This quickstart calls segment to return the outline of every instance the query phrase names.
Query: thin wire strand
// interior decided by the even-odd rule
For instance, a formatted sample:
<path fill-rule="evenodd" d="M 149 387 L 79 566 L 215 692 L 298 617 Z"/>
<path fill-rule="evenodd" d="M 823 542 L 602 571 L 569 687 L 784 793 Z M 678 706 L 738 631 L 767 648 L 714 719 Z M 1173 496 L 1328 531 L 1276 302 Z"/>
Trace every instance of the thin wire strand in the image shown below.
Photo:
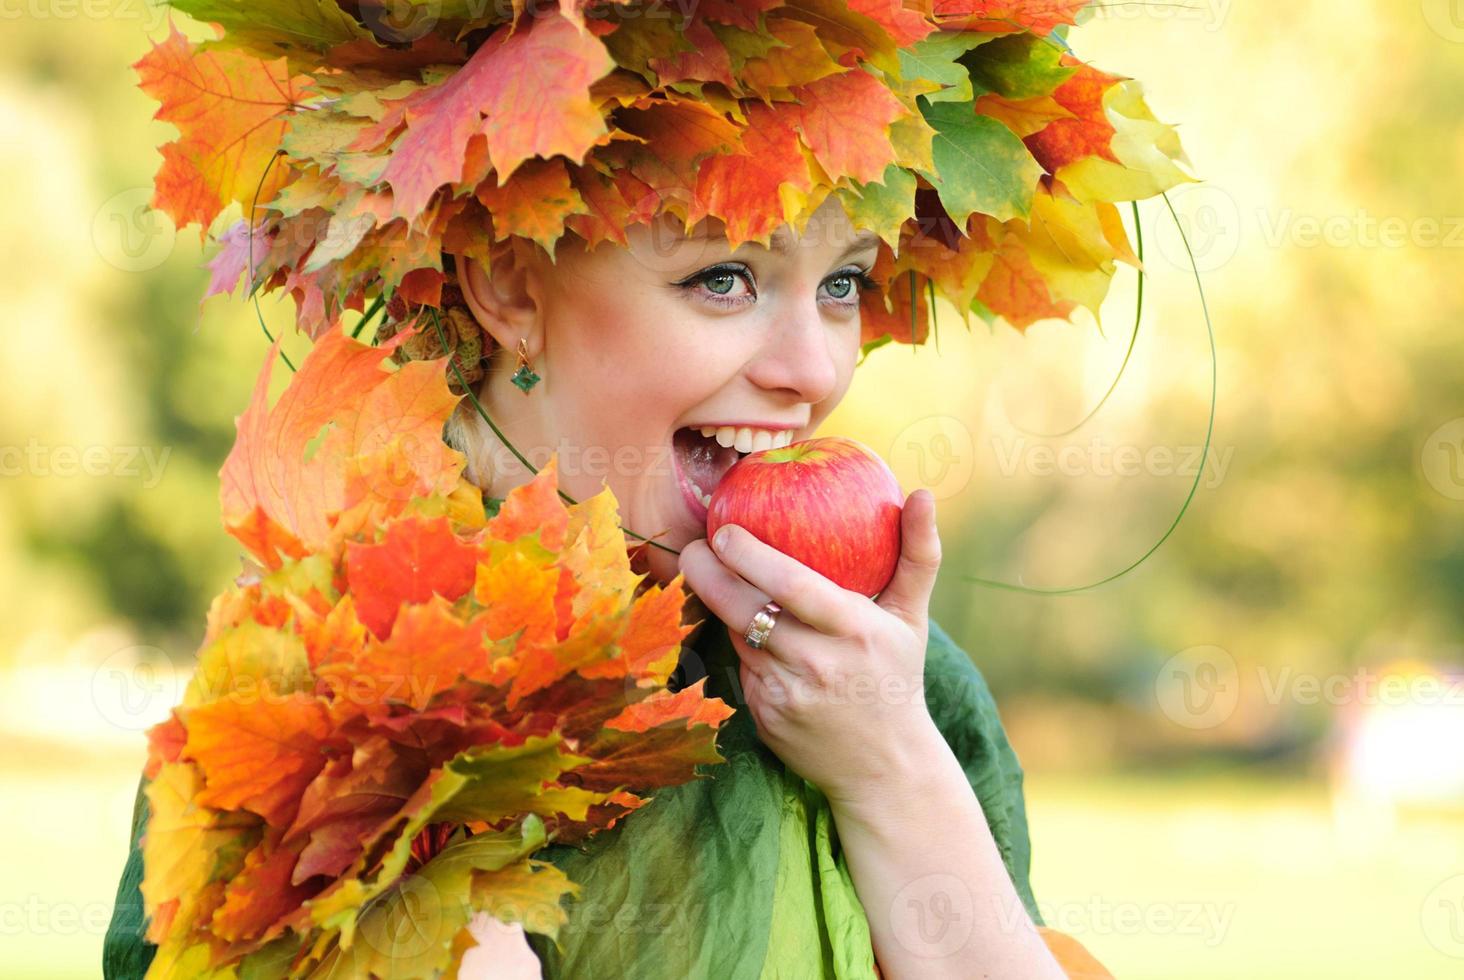
<path fill-rule="evenodd" d="M 351 335 L 353 339 L 358 338 L 360 334 L 369 321 L 385 306 L 386 301 L 384 295 L 380 295 L 373 303 L 363 314 L 362 318 L 355 327 Z"/>
<path fill-rule="evenodd" d="M 1182 225 L 1166 193 L 1161 193 L 1190 260 L 1206 325 L 1211 355 L 1211 385 L 1210 408 L 1207 430 L 1199 466 L 1194 480 L 1178 513 L 1159 539 L 1137 559 L 1117 572 L 1093 583 L 1076 587 L 1053 589 L 1034 588 L 971 576 L 958 576 L 964 581 L 993 588 L 1035 595 L 1049 596 L 1075 594 L 1093 589 L 1118 579 L 1141 565 L 1165 543 L 1177 528 L 1185 515 L 1198 489 L 1208 461 L 1216 414 L 1218 384 L 1217 355 L 1213 325 L 1196 261 Z"/>
<path fill-rule="evenodd" d="M 250 212 L 247 220 L 248 228 L 248 241 L 247 246 L 250 294 L 260 326 L 272 346 L 276 339 L 268 328 L 263 317 L 257 293 L 253 252 L 254 228 L 254 215 L 258 208 L 258 198 L 264 183 L 275 162 L 287 152 L 282 147 L 273 155 L 262 173 L 252 198 Z M 297 369 L 281 346 L 279 354 L 293 374 Z"/>
<path fill-rule="evenodd" d="M 1058 438 L 1069 435 L 1080 429 L 1099 413 L 1117 389 L 1135 349 L 1142 317 L 1146 276 L 1142 268 L 1144 253 L 1143 239 L 1137 204 L 1133 201 L 1133 211 L 1136 234 L 1137 256 L 1141 265 L 1138 276 L 1135 318 L 1130 340 L 1121 364 L 1109 387 L 1094 407 L 1070 428 L 1057 432 L 1042 432 L 1015 426 L 1023 434 L 1040 438 Z"/>

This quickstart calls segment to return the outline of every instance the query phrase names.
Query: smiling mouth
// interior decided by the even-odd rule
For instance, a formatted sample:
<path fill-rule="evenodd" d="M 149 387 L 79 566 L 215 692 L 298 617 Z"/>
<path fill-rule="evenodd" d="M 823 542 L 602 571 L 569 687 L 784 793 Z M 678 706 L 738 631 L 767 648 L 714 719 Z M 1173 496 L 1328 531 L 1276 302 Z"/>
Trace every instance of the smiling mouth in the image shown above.
<path fill-rule="evenodd" d="M 725 474 L 746 454 L 738 451 L 733 447 L 723 447 L 714 437 L 704 436 L 696 429 L 683 427 L 673 434 L 673 446 L 682 474 L 691 485 L 692 491 L 705 506 L 709 505 L 710 496 Z"/>

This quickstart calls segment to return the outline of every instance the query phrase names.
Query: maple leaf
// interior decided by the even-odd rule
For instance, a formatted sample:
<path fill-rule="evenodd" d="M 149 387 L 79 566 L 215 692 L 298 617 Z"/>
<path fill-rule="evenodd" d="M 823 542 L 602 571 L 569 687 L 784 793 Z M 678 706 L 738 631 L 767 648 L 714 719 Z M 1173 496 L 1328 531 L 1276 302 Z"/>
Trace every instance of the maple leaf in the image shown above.
<path fill-rule="evenodd" d="M 1055 174 L 1060 168 L 1085 157 L 1096 156 L 1120 164 L 1109 145 L 1117 131 L 1105 114 L 1103 97 L 1106 91 L 1121 81 L 1121 77 L 1105 73 L 1065 56 L 1064 62 L 1076 65 L 1078 70 L 1052 93 L 1051 100 L 1071 114 L 1069 118 L 1054 119 L 1039 131 L 1026 136 L 1023 141 L 1046 171 Z"/>
<path fill-rule="evenodd" d="M 886 168 L 880 181 L 867 183 L 855 190 L 838 188 L 835 192 L 842 202 L 852 224 L 857 228 L 867 228 L 879 235 L 883 241 L 899 241 L 903 229 L 913 208 L 917 182 L 915 175 L 891 163 Z"/>
<path fill-rule="evenodd" d="M 332 532 L 330 516 L 353 510 L 355 522 L 400 511 L 413 493 L 452 489 L 466 460 L 440 440 L 441 428 L 457 402 L 447 389 L 439 362 L 412 362 L 391 373 L 382 369 L 385 357 L 409 335 L 404 331 L 379 348 L 363 344 L 334 329 L 320 339 L 273 409 L 267 407 L 269 383 L 280 340 L 276 339 L 257 379 L 250 405 L 237 421 L 239 436 L 220 472 L 224 526 L 255 550 L 256 558 L 276 568 L 283 553 L 298 557 L 300 547 L 320 547 Z M 307 459 L 307 447 L 328 424 L 332 426 L 314 455 Z M 277 537 L 290 544 L 283 549 L 273 543 Z"/>
<path fill-rule="evenodd" d="M 334 0 L 169 0 L 169 6 L 203 20 L 223 25 L 229 43 L 268 53 L 277 53 L 281 48 L 297 47 L 322 51 L 341 45 L 362 40 L 374 41 L 373 35 Z"/>
<path fill-rule="evenodd" d="M 497 31 L 446 81 L 408 97 L 403 104 L 408 130 L 393 151 L 383 178 L 393 189 L 393 213 L 413 221 L 437 187 L 456 181 L 462 173 L 469 139 L 480 132 L 486 139 L 486 149 L 501 186 L 527 158 L 561 153 L 578 163 L 606 130 L 603 117 L 590 96 L 590 86 L 615 66 L 602 41 L 561 15 L 553 14 L 534 19 L 530 27 L 512 33 Z M 553 85 L 543 85 L 544 78 L 553 78 Z"/>
<path fill-rule="evenodd" d="M 1027 216 L 1042 169 L 1019 138 L 997 120 L 977 114 L 972 103 L 940 102 L 929 104 L 921 98 L 921 110 L 926 120 L 939 134 L 933 145 L 934 171 L 923 174 L 939 192 L 942 205 L 957 225 L 963 225 L 971 214 L 978 212 L 1002 220 Z"/>
<path fill-rule="evenodd" d="M 888 281 L 892 283 L 886 291 L 871 291 L 861 294 L 861 348 L 867 348 L 887 337 L 900 339 L 910 343 L 923 343 L 929 328 L 929 312 L 924 281 L 918 276 L 913 279 L 907 275 L 892 276 L 894 260 L 892 249 L 882 243 L 870 275 L 878 281 Z"/>
<path fill-rule="evenodd" d="M 300 884 L 290 880 L 298 861 L 301 845 L 283 845 L 278 842 L 276 833 L 247 855 L 240 873 L 228 882 L 224 890 L 223 901 L 210 920 L 211 931 L 220 938 L 231 942 L 255 937 L 267 930 L 273 923 L 311 897 L 320 888 L 320 883 Z"/>
<path fill-rule="evenodd" d="M 1091 0 L 935 0 L 933 14 L 943 29 L 999 33 L 1026 29 L 1040 35 L 1050 34 L 1057 26 L 1064 24 L 1073 25 L 1079 12 L 1090 4 Z"/>
<path fill-rule="evenodd" d="M 733 76 L 730 53 L 705 20 L 699 17 L 688 19 L 684 29 L 684 37 L 690 48 L 670 56 L 649 59 L 648 65 L 655 70 L 658 82 L 663 85 L 690 80 L 721 82 L 730 92 L 740 88 Z"/>
<path fill-rule="evenodd" d="M 1022 236 L 1032 265 L 1041 273 L 1054 297 L 1060 300 L 1070 300 L 1089 309 L 1101 327 L 1101 307 L 1114 271 L 1114 261 L 1122 254 L 1109 238 L 1115 231 L 1125 237 L 1123 247 L 1128 248 L 1121 220 L 1115 226 L 1110 222 L 1118 216 L 1111 204 L 1086 204 L 1043 188 L 1036 196 L 1029 228 Z M 1112 212 L 1105 221 L 1104 207 Z"/>
<path fill-rule="evenodd" d="M 162 943 L 174 924 L 209 917 L 223 900 L 222 886 L 216 884 L 218 873 L 231 874 L 243 860 L 244 845 L 252 842 L 258 820 L 221 813 L 196 803 L 196 796 L 203 782 L 195 767 L 189 763 L 165 764 L 146 789 L 150 814 L 143 845 L 144 863 L 148 871 L 140 887 L 151 914 L 147 935 L 149 942 Z"/>
<path fill-rule="evenodd" d="M 188 738 L 182 754 L 197 763 L 206 783 L 196 797 L 199 804 L 222 810 L 248 809 L 273 824 L 283 824 L 292 819 L 299 793 L 309 784 L 325 761 L 321 754 L 329 729 L 325 706 L 314 697 L 298 692 L 284 697 L 242 696 L 236 693 L 190 710 L 187 717 Z"/>
<path fill-rule="evenodd" d="M 748 109 L 749 126 L 743 136 L 744 152 L 710 157 L 699 169 L 696 191 L 687 220 L 693 224 L 710 215 L 723 221 L 728 248 L 733 250 L 750 239 L 765 243 L 774 230 L 801 210 L 814 184 L 793 123 L 795 109 L 782 102 L 771 108 L 754 102 Z"/>
<path fill-rule="evenodd" d="M 846 67 L 852 67 L 857 60 L 863 60 L 884 72 L 898 73 L 897 43 L 884 24 L 859 9 L 858 5 L 832 0 L 788 0 L 779 12 L 783 16 L 802 21 L 814 27 L 821 41 L 837 53 L 836 60 Z"/>
<path fill-rule="evenodd" d="M 902 0 L 848 0 L 850 9 L 880 24 L 900 47 L 904 48 L 922 40 L 936 30 L 936 24 L 926 17 L 919 8 L 912 8 Z"/>
<path fill-rule="evenodd" d="M 985 93 L 976 99 L 976 110 L 982 114 L 998 120 L 1023 139 L 1041 131 L 1056 120 L 1073 118 L 1073 114 L 1055 101 L 1050 95 L 1026 99 L 1009 99 L 993 93 Z"/>
<path fill-rule="evenodd" d="M 694 685 L 672 695 L 665 687 L 691 625 L 683 624 L 684 582 L 679 575 L 664 588 L 634 572 L 612 492 L 566 507 L 557 490 L 557 456 L 509 494 L 492 520 L 465 503 L 459 463 L 397 437 L 361 438 L 353 428 L 422 410 L 428 420 L 404 430 L 436 438 L 448 400 L 440 365 L 383 372 L 382 354 L 334 333 L 319 340 L 272 408 L 265 401 L 267 366 L 224 470 L 226 515 L 244 515 L 245 541 L 284 543 L 210 605 L 207 634 L 181 704 L 149 732 L 148 793 L 155 812 L 144 840 L 144 898 L 151 940 L 159 946 L 151 974 L 305 976 L 341 970 L 367 977 L 452 971 L 468 948 L 467 921 L 478 910 L 511 920 L 527 905 L 540 910 L 524 927 L 552 937 L 566 918 L 559 901 L 575 897 L 579 886 L 531 854 L 550 840 L 575 841 L 609 831 L 647 803 L 640 794 L 697 777 L 697 765 L 720 762 L 714 734 L 733 709 Z M 406 474 L 391 492 L 361 486 L 367 475 Z M 394 925 L 411 922 L 417 939 L 404 946 Z"/>
<path fill-rule="evenodd" d="M 996 251 L 992 265 L 977 294 L 977 298 L 995 313 L 1006 318 L 1013 327 L 1022 329 L 1041 319 L 1068 316 L 1077 305 L 1072 301 L 1054 299 L 1047 282 L 1022 246 L 1021 222 L 1014 222 Z"/>
<path fill-rule="evenodd" d="M 759 19 L 762 14 L 782 5 L 785 0 L 703 0 L 698 9 L 701 16 L 709 20 L 738 27 L 749 32 L 756 32 L 759 27 Z"/>
<path fill-rule="evenodd" d="M 265 61 L 237 51 L 199 49 L 170 22 L 168 38 L 152 44 L 149 52 L 132 65 L 139 75 L 141 88 L 161 103 L 153 118 L 177 125 L 181 138 L 162 146 L 163 163 L 155 178 L 151 205 L 168 214 L 179 228 L 198 221 L 201 235 L 230 201 L 248 205 L 286 130 L 285 114 L 296 106 L 308 77 L 291 77 L 282 58 Z M 274 167 L 259 192 L 261 200 L 268 200 L 288 179 L 287 167 Z"/>
<path fill-rule="evenodd" d="M 389 637 L 398 609 L 403 603 L 422 603 L 435 594 L 455 601 L 472 587 L 477 565 L 477 548 L 453 534 L 446 516 L 431 519 L 409 518 L 390 524 L 380 542 L 347 542 L 346 569 L 360 621 L 381 639 Z"/>
<path fill-rule="evenodd" d="M 230 227 L 221 238 L 221 248 L 206 264 L 212 273 L 207 287 L 200 302 L 216 294 L 232 294 L 248 267 L 251 247 L 259 256 L 267 250 L 267 243 L 259 241 L 251 242 L 251 227 L 241 218 Z"/>
<path fill-rule="evenodd" d="M 816 28 L 807 22 L 782 17 L 769 17 L 766 33 L 743 33 L 723 42 L 733 45 L 737 56 L 743 59 L 737 80 L 751 92 L 765 99 L 788 98 L 785 90 L 845 71 L 820 42 Z M 726 39 L 727 30 L 719 33 Z"/>
<path fill-rule="evenodd" d="M 568 217 L 586 212 L 586 204 L 572 183 L 563 158 L 557 156 L 547 160 L 531 160 L 520 166 L 503 186 L 496 186 L 490 178 L 477 186 L 476 197 L 492 214 L 495 241 L 514 235 L 540 243 L 548 254 L 554 256 L 557 241 L 562 236 Z"/>
<path fill-rule="evenodd" d="M 1180 184 L 1197 181 L 1180 165 L 1189 163 L 1175 130 L 1157 120 L 1145 101 L 1141 84 L 1134 79 L 1123 79 L 1103 92 L 1104 112 L 1115 130 L 1110 145 L 1112 156 L 1120 162 L 1097 155 L 1083 157 L 1061 168 L 1057 176 L 1069 192 L 1080 200 L 1109 202 L 1139 200 L 1160 194 Z"/>
<path fill-rule="evenodd" d="M 371 637 L 356 661 L 351 665 L 356 674 L 389 683 L 381 688 L 381 697 L 370 705 L 371 710 L 383 710 L 397 701 L 421 713 L 426 710 L 434 695 L 449 688 L 464 676 L 486 676 L 489 658 L 484 642 L 485 617 L 477 616 L 466 622 L 453 614 L 447 600 L 434 594 L 426 603 L 402 606 L 390 637 L 378 641 Z"/>
<path fill-rule="evenodd" d="M 980 233 L 984 218 L 974 214 L 968 221 L 968 229 L 975 228 L 978 233 L 955 236 L 950 240 L 920 236 L 902 255 L 898 267 L 915 269 L 923 276 L 937 283 L 969 327 L 973 303 L 995 260 L 992 244 Z"/>
<path fill-rule="evenodd" d="M 611 179 L 619 193 L 625 217 L 637 221 L 664 209 L 689 214 L 696 199 L 702 164 L 721 154 L 741 153 L 745 148 L 737 126 L 714 107 L 678 97 L 644 106 L 638 103 L 615 114 L 620 130 L 637 138 L 637 142 L 624 142 L 605 151 L 621 163 Z"/>
<path fill-rule="evenodd" d="M 790 118 L 814 156 L 833 180 L 846 176 L 863 183 L 878 180 L 896 156 L 888 134 L 889 124 L 913 111 L 895 97 L 886 86 L 866 71 L 855 69 L 796 88 L 793 93 L 797 108 L 790 113 Z"/>

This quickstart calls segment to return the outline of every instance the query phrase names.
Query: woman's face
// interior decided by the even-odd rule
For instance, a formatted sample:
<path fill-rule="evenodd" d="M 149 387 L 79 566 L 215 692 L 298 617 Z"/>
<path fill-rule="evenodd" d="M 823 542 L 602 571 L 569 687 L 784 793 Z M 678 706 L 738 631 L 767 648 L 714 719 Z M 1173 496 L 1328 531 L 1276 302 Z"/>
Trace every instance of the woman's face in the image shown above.
<path fill-rule="evenodd" d="M 491 277 L 475 262 L 460 279 L 470 308 L 504 348 L 481 387 L 480 399 L 496 424 L 537 468 L 557 451 L 561 490 L 582 501 L 608 484 L 618 501 L 622 526 L 675 550 L 705 534 L 705 498 L 741 454 L 810 437 L 850 385 L 860 341 L 859 297 L 879 243 L 870 232 L 856 233 L 837 199 L 831 197 L 813 214 L 800 236 L 786 225 L 773 236 L 771 249 L 750 242 L 731 252 L 715 218 L 685 234 L 674 218 L 630 229 L 628 248 L 608 242 L 589 252 L 574 235 L 562 240 L 555 263 L 527 248 L 510 261 L 495 261 Z M 498 498 L 533 477 L 467 405 L 476 433 L 468 474 Z M 509 382 L 520 336 L 526 340 L 533 369 L 543 378 L 526 396 Z M 644 567 L 657 581 L 668 582 L 677 572 L 677 555 L 649 546 Z"/>

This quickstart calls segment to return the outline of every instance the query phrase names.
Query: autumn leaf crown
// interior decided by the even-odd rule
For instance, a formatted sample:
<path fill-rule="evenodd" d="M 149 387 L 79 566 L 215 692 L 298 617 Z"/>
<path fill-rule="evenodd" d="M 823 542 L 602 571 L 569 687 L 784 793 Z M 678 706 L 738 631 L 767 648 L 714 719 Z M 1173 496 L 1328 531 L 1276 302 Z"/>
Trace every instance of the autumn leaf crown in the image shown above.
<path fill-rule="evenodd" d="M 670 4 L 600 0 L 304 0 L 299 3 L 173 0 L 170 7 L 215 25 L 217 37 L 195 43 L 175 27 L 133 66 L 180 138 L 163 146 L 153 202 L 181 227 L 197 222 L 216 247 L 207 295 L 284 289 L 296 300 L 298 327 L 315 340 L 350 311 L 385 312 L 378 338 L 424 307 L 446 310 L 459 303 L 453 256 L 487 262 L 512 237 L 539 243 L 551 256 L 563 235 L 625 244 L 627 229 L 665 212 L 692 226 L 707 217 L 721 220 L 730 246 L 767 240 L 785 222 L 803 233 L 812 211 L 833 194 L 858 228 L 873 230 L 883 242 L 861 305 L 864 351 L 891 341 L 923 343 L 937 293 L 964 317 L 1002 318 L 1017 329 L 1085 307 L 1097 313 L 1119 260 L 1139 266 L 1115 203 L 1149 198 L 1191 178 L 1176 130 L 1153 117 L 1137 80 L 1096 70 L 1072 53 L 1067 29 L 1090 17 L 1089 0 L 689 0 Z M 491 353 L 484 335 L 470 359 Z"/>

